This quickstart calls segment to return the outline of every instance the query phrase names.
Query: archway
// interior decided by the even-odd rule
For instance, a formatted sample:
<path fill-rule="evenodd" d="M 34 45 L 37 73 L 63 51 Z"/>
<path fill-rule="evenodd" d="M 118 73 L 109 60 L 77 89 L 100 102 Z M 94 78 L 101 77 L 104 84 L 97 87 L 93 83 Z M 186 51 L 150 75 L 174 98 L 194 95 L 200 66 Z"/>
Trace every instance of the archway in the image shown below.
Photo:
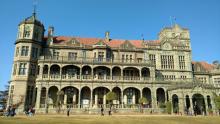
<path fill-rule="evenodd" d="M 165 92 L 163 88 L 158 88 L 157 91 L 157 103 L 159 106 L 165 104 Z"/>
<path fill-rule="evenodd" d="M 114 67 L 112 70 L 112 74 L 113 78 L 112 76 L 113 80 L 120 80 L 121 78 L 121 69 L 118 67 Z"/>
<path fill-rule="evenodd" d="M 185 98 L 185 104 L 186 102 L 185 106 L 187 115 L 189 114 L 189 108 L 193 105 L 190 105 L 190 99 L 188 95 L 186 95 Z"/>
<path fill-rule="evenodd" d="M 210 96 L 208 94 L 207 99 L 207 104 L 209 109 L 212 109 L 211 100 Z"/>
<path fill-rule="evenodd" d="M 149 108 L 153 107 L 152 106 L 151 92 L 151 90 L 150 89 L 146 87 L 147 88 L 144 88 L 142 93 L 144 94 L 142 96 L 147 99 L 148 103 L 145 105 L 144 106 L 144 107 Z"/>
<path fill-rule="evenodd" d="M 57 96 L 58 88 L 55 86 L 53 86 L 49 88 L 48 97 L 48 101 L 49 107 L 52 107 L 56 105 L 57 100 Z"/>
<path fill-rule="evenodd" d="M 108 67 L 102 66 L 97 66 L 99 67 L 95 67 L 94 70 L 94 75 L 95 79 L 110 79 L 110 69 Z"/>
<path fill-rule="evenodd" d="M 91 70 L 92 70 L 90 66 L 83 66 L 82 69 L 82 79 L 92 79 L 92 75 L 91 72 L 92 74 Z"/>
<path fill-rule="evenodd" d="M 123 91 L 124 93 L 123 92 L 124 96 L 124 104 L 127 105 L 129 106 L 127 107 L 131 107 L 131 105 L 139 104 L 138 101 L 140 97 L 140 90 L 137 90 L 139 89 L 132 87 L 128 87 L 130 88 L 127 88 Z"/>
<path fill-rule="evenodd" d="M 143 80 L 148 80 L 150 77 L 150 72 L 149 68 L 144 67 L 144 68 L 141 69 L 141 72 Z"/>
<path fill-rule="evenodd" d="M 192 97 L 193 107 L 194 113 L 200 115 L 207 112 L 206 111 L 205 103 L 203 95 L 199 94 L 194 94 Z"/>
<path fill-rule="evenodd" d="M 63 67 L 62 70 L 62 78 L 65 79 L 79 79 L 79 76 L 78 76 L 80 73 L 80 68 L 74 65 L 67 65 Z"/>
<path fill-rule="evenodd" d="M 61 90 L 64 91 L 64 96 L 63 100 L 64 106 L 65 104 L 67 108 L 70 107 L 72 108 L 73 106 L 74 108 L 77 107 L 77 103 L 79 106 L 79 101 L 78 97 L 79 91 L 77 88 L 70 86 L 66 87 L 65 87 Z"/>
<path fill-rule="evenodd" d="M 104 104 L 104 107 L 107 103 L 106 99 L 106 95 L 109 91 L 109 89 L 104 87 L 98 87 L 94 89 L 93 92 L 94 96 L 93 94 L 94 104 L 97 105 L 99 107 L 103 106 Z"/>
<path fill-rule="evenodd" d="M 139 80 L 140 78 L 140 74 L 139 69 L 138 69 L 134 67 L 127 67 L 123 69 L 123 79 L 126 80 Z"/>
<path fill-rule="evenodd" d="M 121 101 L 121 89 L 119 87 L 115 87 L 112 89 L 112 93 L 113 91 L 116 95 L 116 100 L 113 100 L 113 103 L 115 107 L 119 107 L 118 104 L 119 106 L 122 102 Z"/>
<path fill-rule="evenodd" d="M 89 106 L 91 102 L 91 92 L 90 88 L 86 86 L 87 87 L 83 87 L 81 90 L 81 104 L 83 108 L 85 108 L 89 107 Z"/>
<path fill-rule="evenodd" d="M 175 93 L 172 97 L 172 101 L 173 113 L 178 113 L 179 111 L 179 102 L 178 97 Z"/>
<path fill-rule="evenodd" d="M 50 77 L 53 78 L 59 78 L 60 76 L 60 66 L 58 65 L 52 65 L 50 68 Z"/>

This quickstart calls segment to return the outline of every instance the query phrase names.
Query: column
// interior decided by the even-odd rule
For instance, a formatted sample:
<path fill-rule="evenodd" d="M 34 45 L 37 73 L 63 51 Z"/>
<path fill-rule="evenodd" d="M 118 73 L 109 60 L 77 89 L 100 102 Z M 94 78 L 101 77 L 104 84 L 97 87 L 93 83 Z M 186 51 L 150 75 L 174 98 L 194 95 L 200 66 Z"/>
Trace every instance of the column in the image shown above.
<path fill-rule="evenodd" d="M 73 98 L 73 103 L 75 106 L 76 102 L 76 93 L 77 93 L 74 89 Z"/>
<path fill-rule="evenodd" d="M 121 71 L 121 75 L 120 80 L 123 80 L 123 68 Z"/>
<path fill-rule="evenodd" d="M 208 111 L 208 106 L 207 97 L 204 96 L 205 105 L 205 109 L 204 107 L 206 114 Z M 205 114 L 205 113 L 204 112 L 204 114 Z"/>
<path fill-rule="evenodd" d="M 136 104 L 135 101 L 136 103 L 135 98 L 136 100 L 135 92 L 133 89 L 132 99 L 132 103 L 135 104 Z"/>
<path fill-rule="evenodd" d="M 110 80 L 112 80 L 113 79 L 112 74 L 112 67 L 110 70 Z"/>
<path fill-rule="evenodd" d="M 189 111 L 193 114 L 194 114 L 193 106 L 192 97 L 189 97 L 190 105 Z"/>
<path fill-rule="evenodd" d="M 49 80 L 51 76 L 50 73 L 50 66 L 48 64 L 48 76 Z"/>
<path fill-rule="evenodd" d="M 94 75 L 93 68 L 91 68 L 91 79 L 94 79 Z"/>
<path fill-rule="evenodd" d="M 60 71 L 59 78 L 62 79 L 62 67 L 60 67 Z"/>
<path fill-rule="evenodd" d="M 80 78 L 82 81 L 82 68 L 80 68 Z M 76 76 L 76 78 L 77 78 L 77 77 Z"/>
<path fill-rule="evenodd" d="M 96 108 L 98 104 L 98 97 L 97 90 L 95 90 L 95 104 Z"/>
<path fill-rule="evenodd" d="M 41 87 L 40 85 L 37 89 L 37 95 L 36 104 L 35 105 L 38 110 L 40 108 L 40 104 L 41 92 Z"/>
<path fill-rule="evenodd" d="M 156 89 L 154 88 L 152 88 L 151 99 L 152 97 L 152 108 L 157 108 L 158 107 L 157 102 L 157 98 Z"/>
<path fill-rule="evenodd" d="M 144 97 L 143 96 L 143 93 L 141 89 L 140 91 L 140 98 Z"/>
<path fill-rule="evenodd" d="M 141 69 L 139 71 L 139 80 L 142 80 L 142 76 Z"/>
<path fill-rule="evenodd" d="M 128 95 L 124 94 L 124 105 L 127 105 L 127 96 Z"/>
<path fill-rule="evenodd" d="M 104 89 L 104 93 L 103 100 L 104 107 L 106 107 L 106 89 Z"/>
<path fill-rule="evenodd" d="M 49 104 L 48 101 L 48 88 L 46 88 L 46 96 L 45 103 L 46 113 L 48 113 L 48 111 L 49 105 L 47 104 Z"/>
<path fill-rule="evenodd" d="M 91 88 L 90 100 L 90 108 L 92 108 L 93 104 L 93 93 Z"/>
<path fill-rule="evenodd" d="M 43 65 L 41 63 L 39 70 L 39 77 L 43 78 Z"/>
<path fill-rule="evenodd" d="M 78 103 L 78 108 L 82 107 L 81 106 L 81 89 L 79 89 L 79 90 Z"/>
<path fill-rule="evenodd" d="M 123 89 L 121 92 L 121 107 L 124 108 L 124 104 L 123 95 Z"/>
<path fill-rule="evenodd" d="M 62 107 L 66 108 L 67 106 L 67 94 L 64 94 L 64 106 Z"/>

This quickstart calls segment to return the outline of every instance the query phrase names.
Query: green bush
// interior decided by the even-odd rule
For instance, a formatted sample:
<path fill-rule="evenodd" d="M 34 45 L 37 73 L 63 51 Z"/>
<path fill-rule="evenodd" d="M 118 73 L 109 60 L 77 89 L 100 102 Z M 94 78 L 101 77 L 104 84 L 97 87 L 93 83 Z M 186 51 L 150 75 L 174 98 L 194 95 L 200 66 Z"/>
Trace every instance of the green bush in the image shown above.
<path fill-rule="evenodd" d="M 171 114 L 171 109 L 172 105 L 171 102 L 168 101 L 166 104 L 166 110 L 168 114 Z"/>

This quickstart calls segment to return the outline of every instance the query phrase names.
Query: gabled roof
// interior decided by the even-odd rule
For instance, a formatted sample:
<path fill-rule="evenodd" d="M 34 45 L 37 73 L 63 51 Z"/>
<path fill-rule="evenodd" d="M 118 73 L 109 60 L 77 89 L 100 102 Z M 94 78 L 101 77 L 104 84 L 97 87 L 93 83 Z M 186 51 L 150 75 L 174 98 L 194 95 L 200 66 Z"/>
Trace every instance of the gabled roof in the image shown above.
<path fill-rule="evenodd" d="M 108 46 L 114 48 L 118 48 L 124 43 L 127 41 L 128 42 L 132 45 L 137 48 L 143 48 L 143 41 L 141 40 L 124 40 L 112 39 L 109 41 L 105 41 L 105 39 L 97 38 L 89 38 L 75 37 L 59 36 L 54 36 L 53 39 L 53 43 L 57 45 L 64 45 L 69 41 L 72 39 L 76 39 L 80 43 L 84 45 L 91 45 L 91 46 L 96 44 L 101 41 L 102 42 Z M 46 41 L 47 38 L 45 36 L 44 40 Z"/>
<path fill-rule="evenodd" d="M 193 65 L 194 63 L 194 68 L 196 72 L 197 68 L 202 68 L 199 70 L 204 71 L 210 71 L 214 69 L 214 65 L 212 64 L 210 64 L 206 62 L 202 61 L 203 62 L 192 62 Z"/>

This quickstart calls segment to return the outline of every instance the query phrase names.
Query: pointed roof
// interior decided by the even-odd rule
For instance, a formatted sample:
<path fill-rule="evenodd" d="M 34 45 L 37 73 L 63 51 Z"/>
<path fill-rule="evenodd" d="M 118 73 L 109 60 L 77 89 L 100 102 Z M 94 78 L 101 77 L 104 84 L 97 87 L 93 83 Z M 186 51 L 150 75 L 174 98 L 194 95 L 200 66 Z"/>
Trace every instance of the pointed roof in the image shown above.
<path fill-rule="evenodd" d="M 32 15 L 24 19 L 19 25 L 24 24 L 35 24 L 39 26 L 43 26 L 43 24 L 38 20 L 37 19 L 35 11 L 34 13 L 33 11 Z"/>

